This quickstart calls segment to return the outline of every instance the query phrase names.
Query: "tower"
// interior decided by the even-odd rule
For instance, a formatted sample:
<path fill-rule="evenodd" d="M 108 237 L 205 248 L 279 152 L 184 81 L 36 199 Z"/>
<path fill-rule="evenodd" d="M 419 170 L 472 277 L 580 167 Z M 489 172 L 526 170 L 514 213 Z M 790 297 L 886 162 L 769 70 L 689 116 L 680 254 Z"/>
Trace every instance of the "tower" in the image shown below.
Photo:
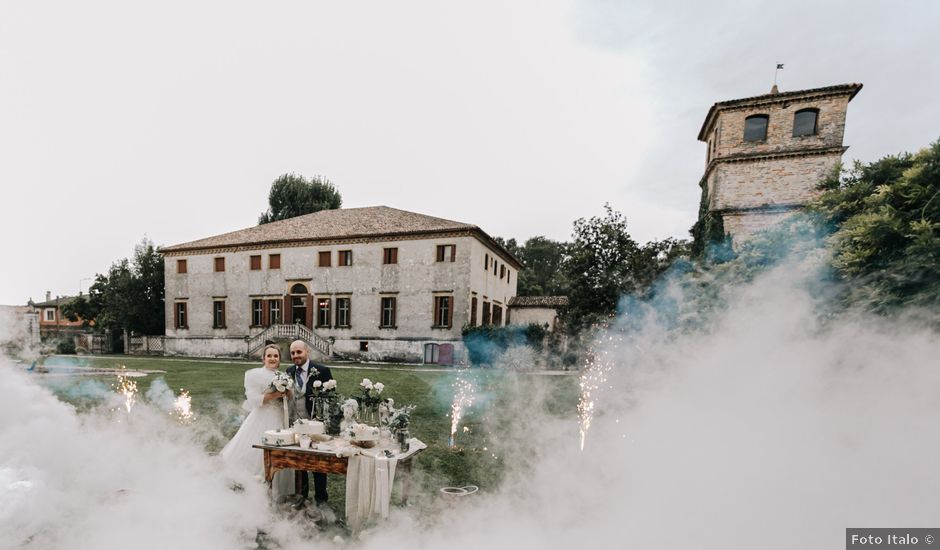
<path fill-rule="evenodd" d="M 716 224 L 739 242 L 756 232 L 771 226 L 805 205 L 817 195 L 816 186 L 838 163 L 847 147 L 842 144 L 848 104 L 861 89 L 863 85 L 854 83 L 805 90 L 779 93 L 775 85 L 770 94 L 715 103 L 709 110 L 698 136 L 707 146 L 706 168 L 700 183 L 703 195 L 699 221 L 707 226 Z"/>

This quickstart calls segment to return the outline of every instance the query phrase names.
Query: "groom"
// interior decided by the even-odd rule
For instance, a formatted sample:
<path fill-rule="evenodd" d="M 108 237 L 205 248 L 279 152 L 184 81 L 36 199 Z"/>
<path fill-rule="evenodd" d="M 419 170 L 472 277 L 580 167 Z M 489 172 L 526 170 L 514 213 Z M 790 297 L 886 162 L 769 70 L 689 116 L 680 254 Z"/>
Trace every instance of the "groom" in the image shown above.
<path fill-rule="evenodd" d="M 290 344 L 290 354 L 293 365 L 289 367 L 286 372 L 293 378 L 297 389 L 294 393 L 294 405 L 291 409 L 291 417 L 295 419 L 299 418 L 312 419 L 313 397 L 313 383 L 318 380 L 324 382 L 333 379 L 330 369 L 326 366 L 312 363 L 309 359 L 309 348 L 303 340 L 296 340 Z M 314 496 L 317 506 L 325 505 L 328 500 L 326 474 L 322 473 L 313 473 L 314 485 Z M 295 507 L 302 508 L 309 493 L 308 473 L 304 471 L 297 471 L 296 475 L 300 476 L 301 484 L 298 500 Z"/>

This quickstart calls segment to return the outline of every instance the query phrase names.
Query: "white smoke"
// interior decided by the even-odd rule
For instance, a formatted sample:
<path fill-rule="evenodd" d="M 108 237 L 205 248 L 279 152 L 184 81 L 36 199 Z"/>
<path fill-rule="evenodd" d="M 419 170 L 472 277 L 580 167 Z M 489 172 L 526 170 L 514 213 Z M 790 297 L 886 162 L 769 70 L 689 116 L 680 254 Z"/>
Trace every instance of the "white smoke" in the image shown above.
<path fill-rule="evenodd" d="M 389 521 L 345 543 L 303 534 L 303 520 L 271 510 L 261 485 L 246 479 L 244 493 L 230 491 L 232 476 L 167 414 L 140 403 L 130 415 L 100 411 L 79 415 L 5 364 L 0 370 L 5 399 L 0 400 L 0 531 L 9 546 L 31 548 L 254 548 L 259 528 L 282 548 L 346 546 L 360 548 L 583 548 L 600 545 L 622 548 L 841 548 L 845 527 L 874 526 L 935 527 L 940 513 L 940 392 L 940 337 L 915 323 L 846 313 L 835 317 L 820 316 L 816 297 L 800 275 L 805 268 L 788 265 L 773 270 L 729 294 L 729 303 L 701 332 L 668 330 L 652 319 L 638 332 L 613 331 L 599 340 L 597 352 L 608 359 L 610 370 L 597 398 L 598 411 L 581 452 L 576 418 L 526 417 L 516 410 L 500 411 L 499 445 L 509 471 L 502 486 L 455 503 L 440 501 L 429 507 L 396 509 Z M 505 387 L 521 405 L 547 388 L 540 377 L 513 373 Z"/>

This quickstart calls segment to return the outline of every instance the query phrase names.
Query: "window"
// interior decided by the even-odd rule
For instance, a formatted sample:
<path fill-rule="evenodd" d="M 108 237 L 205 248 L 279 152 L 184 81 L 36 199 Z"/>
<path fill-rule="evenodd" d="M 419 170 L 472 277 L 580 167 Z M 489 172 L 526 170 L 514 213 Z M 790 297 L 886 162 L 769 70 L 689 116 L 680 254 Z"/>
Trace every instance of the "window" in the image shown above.
<path fill-rule="evenodd" d="M 175 328 L 180 329 L 184 329 L 188 328 L 187 302 L 176 302 Z"/>
<path fill-rule="evenodd" d="M 268 300 L 269 314 L 269 324 L 279 324 L 282 322 L 281 307 L 281 300 L 277 299 Z"/>
<path fill-rule="evenodd" d="M 54 322 L 56 317 L 55 312 L 56 310 L 53 308 L 48 308 L 44 310 L 45 321 L 50 322 Z"/>
<path fill-rule="evenodd" d="M 496 260 L 494 258 L 493 265 L 493 274 L 495 275 L 497 274 L 497 270 L 498 262 L 494 261 Z"/>
<path fill-rule="evenodd" d="M 338 252 L 338 266 L 352 266 L 352 250 L 342 250 Z"/>
<path fill-rule="evenodd" d="M 186 274 L 187 272 L 187 260 L 185 259 L 181 259 L 177 260 L 177 273 L 180 274 Z"/>
<path fill-rule="evenodd" d="M 262 264 L 260 255 L 251 255 L 250 258 L 250 270 L 261 270 Z"/>
<path fill-rule="evenodd" d="M 390 264 L 397 264 L 398 248 L 383 248 L 383 264 L 389 265 Z"/>
<path fill-rule="evenodd" d="M 767 136 L 767 131 L 769 116 L 767 115 L 755 115 L 745 118 L 744 141 L 750 142 L 765 141 Z"/>
<path fill-rule="evenodd" d="M 213 328 L 219 329 L 221 328 L 225 328 L 225 302 L 223 301 L 217 300 L 213 302 Z"/>
<path fill-rule="evenodd" d="M 251 299 L 251 310 L 252 320 L 251 325 L 256 327 L 264 325 L 264 311 L 263 307 L 264 303 L 262 299 Z"/>
<path fill-rule="evenodd" d="M 471 303 L 471 307 L 469 325 L 472 326 L 476 326 L 477 304 L 477 298 L 472 296 Z"/>
<path fill-rule="evenodd" d="M 500 279 L 503 279 L 505 276 L 506 272 L 505 265 L 501 265 L 500 268 Z"/>
<path fill-rule="evenodd" d="M 381 312 L 380 327 L 385 328 L 394 328 L 396 320 L 396 297 L 381 297 Z"/>
<path fill-rule="evenodd" d="M 434 296 L 434 327 L 445 327 L 450 328 L 452 324 L 453 305 L 451 296 Z"/>
<path fill-rule="evenodd" d="M 331 251 L 321 251 L 318 255 L 318 265 L 321 267 L 327 267 L 331 266 Z"/>
<path fill-rule="evenodd" d="M 482 308 L 482 314 L 481 325 L 490 325 L 490 303 L 485 301 L 484 300 Z"/>
<path fill-rule="evenodd" d="M 489 255 L 487 254 L 485 254 L 484 259 L 484 269 L 488 269 L 489 265 Z"/>
<path fill-rule="evenodd" d="M 511 283 L 510 282 L 511 275 L 511 271 L 509 270 L 507 270 L 506 278 L 507 280 L 507 284 Z"/>
<path fill-rule="evenodd" d="M 269 254 L 269 269 L 280 269 L 280 265 L 281 261 L 280 254 Z"/>
<path fill-rule="evenodd" d="M 317 326 L 329 328 L 331 320 L 331 299 L 328 297 L 322 297 L 317 299 Z"/>
<path fill-rule="evenodd" d="M 292 285 L 291 290 L 291 294 L 307 294 L 307 289 L 303 284 L 299 283 Z"/>
<path fill-rule="evenodd" d="M 347 297 L 336 298 L 336 327 L 350 327 L 350 311 L 351 299 Z"/>
<path fill-rule="evenodd" d="M 812 108 L 810 109 L 804 109 L 796 112 L 794 116 L 793 137 L 816 135 L 817 131 L 817 127 L 818 109 Z"/>
<path fill-rule="evenodd" d="M 437 256 L 436 258 L 438 262 L 442 262 L 446 261 L 455 262 L 455 253 L 456 245 L 437 245 Z"/>
<path fill-rule="evenodd" d="M 214 259 L 214 268 L 215 272 L 225 272 L 225 257 L 218 257 Z"/>
<path fill-rule="evenodd" d="M 359 348 L 360 352 L 368 352 L 369 350 L 369 342 L 367 341 L 360 341 L 359 344 Z"/>
<path fill-rule="evenodd" d="M 492 307 L 492 324 L 496 326 L 502 326 L 502 308 L 499 306 L 494 304 Z"/>

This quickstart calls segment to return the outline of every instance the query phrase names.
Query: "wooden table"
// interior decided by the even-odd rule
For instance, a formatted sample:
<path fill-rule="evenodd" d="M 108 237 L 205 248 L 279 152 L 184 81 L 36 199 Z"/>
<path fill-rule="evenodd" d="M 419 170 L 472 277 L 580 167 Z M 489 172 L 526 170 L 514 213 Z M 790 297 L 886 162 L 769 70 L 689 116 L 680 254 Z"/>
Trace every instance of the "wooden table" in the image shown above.
<path fill-rule="evenodd" d="M 349 458 L 337 456 L 333 453 L 311 449 L 303 449 L 299 445 L 285 446 L 262 445 L 254 445 L 252 447 L 263 450 L 265 481 L 271 486 L 275 473 L 283 469 L 290 469 L 331 474 L 346 475 L 347 471 Z M 402 502 L 406 504 L 413 457 L 424 449 L 420 449 L 399 460 L 397 468 L 402 474 Z M 300 477 L 295 478 L 296 486 L 299 492 Z"/>

